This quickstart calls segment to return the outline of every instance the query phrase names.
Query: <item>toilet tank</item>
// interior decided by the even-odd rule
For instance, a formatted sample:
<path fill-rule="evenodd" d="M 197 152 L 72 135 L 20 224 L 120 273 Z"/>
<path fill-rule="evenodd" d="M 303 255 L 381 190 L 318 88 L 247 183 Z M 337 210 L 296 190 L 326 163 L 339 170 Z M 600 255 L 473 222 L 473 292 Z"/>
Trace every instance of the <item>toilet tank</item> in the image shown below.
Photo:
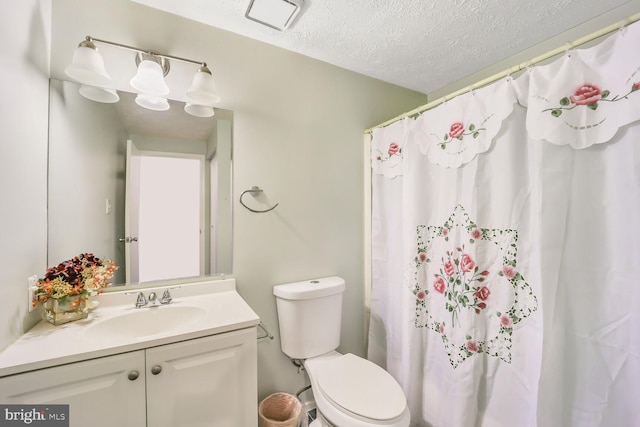
<path fill-rule="evenodd" d="M 338 347 L 340 342 L 342 311 L 342 299 L 345 288 L 345 282 L 342 278 L 336 276 L 273 286 L 273 293 L 276 297 L 276 302 L 282 351 L 292 359 L 306 359 L 330 352 Z"/>

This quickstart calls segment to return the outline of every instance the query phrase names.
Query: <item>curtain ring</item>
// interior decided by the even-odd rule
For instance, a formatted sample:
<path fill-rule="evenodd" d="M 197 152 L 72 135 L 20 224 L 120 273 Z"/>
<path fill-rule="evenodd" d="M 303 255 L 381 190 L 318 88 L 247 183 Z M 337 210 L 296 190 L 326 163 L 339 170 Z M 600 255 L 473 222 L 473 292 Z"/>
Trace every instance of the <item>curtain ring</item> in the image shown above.
<path fill-rule="evenodd" d="M 525 64 L 525 70 L 527 71 L 531 71 L 531 60 L 527 60 Z"/>
<path fill-rule="evenodd" d="M 624 21 L 623 20 L 620 24 L 619 30 L 618 30 L 620 34 L 624 35 L 627 27 Z"/>
<path fill-rule="evenodd" d="M 570 58 L 571 58 L 571 53 L 573 49 L 573 46 L 571 42 L 569 41 L 567 42 L 567 46 L 565 49 L 565 55 Z"/>

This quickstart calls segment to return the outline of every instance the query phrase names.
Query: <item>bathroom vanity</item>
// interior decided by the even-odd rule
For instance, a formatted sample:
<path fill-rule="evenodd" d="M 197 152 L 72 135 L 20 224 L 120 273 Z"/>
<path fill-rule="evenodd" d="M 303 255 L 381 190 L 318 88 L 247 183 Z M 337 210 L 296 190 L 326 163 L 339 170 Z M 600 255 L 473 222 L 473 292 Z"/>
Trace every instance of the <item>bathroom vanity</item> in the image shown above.
<path fill-rule="evenodd" d="M 70 404 L 70 426 L 127 426 L 171 427 L 180 425 L 257 426 L 257 316 L 235 290 L 235 279 L 225 279 L 186 285 L 170 290 L 174 300 L 169 304 L 134 308 L 137 293 L 163 292 L 163 287 L 129 292 L 111 292 L 98 297 L 100 305 L 87 319 L 57 326 L 41 322 L 0 354 L 0 402 L 4 404 Z"/>

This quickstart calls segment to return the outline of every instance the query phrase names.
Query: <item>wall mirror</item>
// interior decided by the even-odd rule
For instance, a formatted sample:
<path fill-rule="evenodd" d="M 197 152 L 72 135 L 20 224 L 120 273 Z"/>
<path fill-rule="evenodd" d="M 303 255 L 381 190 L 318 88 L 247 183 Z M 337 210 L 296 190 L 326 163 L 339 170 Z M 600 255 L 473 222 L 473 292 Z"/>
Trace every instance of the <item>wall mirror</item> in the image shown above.
<path fill-rule="evenodd" d="M 232 111 L 216 109 L 213 118 L 192 117 L 184 111 L 184 102 L 170 101 L 171 108 L 167 111 L 150 111 L 135 105 L 134 94 L 119 91 L 120 101 L 112 104 L 93 102 L 80 95 L 78 83 L 50 79 L 50 96 L 48 195 L 48 266 L 53 266 L 80 253 L 89 252 L 101 258 L 112 258 L 119 267 L 112 281 L 113 285 L 127 285 L 232 273 Z"/>

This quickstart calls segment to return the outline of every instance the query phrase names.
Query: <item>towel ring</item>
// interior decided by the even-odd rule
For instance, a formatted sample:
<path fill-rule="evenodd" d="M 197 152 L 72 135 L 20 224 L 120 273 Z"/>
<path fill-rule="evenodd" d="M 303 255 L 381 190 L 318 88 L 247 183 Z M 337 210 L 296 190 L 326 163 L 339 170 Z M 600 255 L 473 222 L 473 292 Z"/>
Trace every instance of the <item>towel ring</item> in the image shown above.
<path fill-rule="evenodd" d="M 240 200 L 239 200 L 241 205 L 250 211 L 256 213 L 265 213 L 270 211 L 276 208 L 279 204 L 280 203 L 277 203 L 273 206 L 267 209 L 263 210 L 256 210 L 251 208 L 244 203 L 242 197 L 247 193 L 251 193 L 254 197 L 259 193 L 263 192 L 263 190 L 256 186 L 252 186 L 251 189 L 243 191 L 240 196 Z"/>

